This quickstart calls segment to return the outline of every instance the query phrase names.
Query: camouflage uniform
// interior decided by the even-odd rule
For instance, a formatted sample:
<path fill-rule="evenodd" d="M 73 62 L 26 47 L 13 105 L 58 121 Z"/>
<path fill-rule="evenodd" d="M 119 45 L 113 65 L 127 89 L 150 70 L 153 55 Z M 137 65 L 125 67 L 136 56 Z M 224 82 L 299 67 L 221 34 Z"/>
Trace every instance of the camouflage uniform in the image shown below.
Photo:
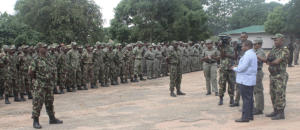
<path fill-rule="evenodd" d="M 144 59 L 143 56 L 143 50 L 144 52 L 143 48 L 135 47 L 133 50 L 133 55 L 135 56 L 134 67 L 134 74 L 136 79 L 138 75 L 139 76 L 142 76 L 143 72 L 141 71 L 143 71 L 142 60 Z"/>
<path fill-rule="evenodd" d="M 94 68 L 93 57 L 93 53 L 88 51 L 84 51 L 82 55 L 83 71 L 83 81 L 82 83 L 86 90 L 86 86 L 89 82 L 91 84 L 91 88 L 92 88 L 96 87 L 96 83 L 94 79 Z"/>
<path fill-rule="evenodd" d="M 206 85 L 207 93 L 211 93 L 211 85 L 213 89 L 212 91 L 214 92 L 218 92 L 217 81 L 217 61 L 214 59 L 210 58 L 209 60 L 203 62 L 204 75 L 206 80 Z M 210 56 L 218 57 L 220 56 L 220 52 L 215 48 L 210 48 L 212 49 L 205 49 L 203 52 L 201 57 L 212 57 Z"/>
<path fill-rule="evenodd" d="M 112 85 L 115 84 L 114 81 L 113 77 L 115 72 L 115 68 L 114 57 L 115 57 L 113 51 L 108 49 L 109 48 L 105 48 L 104 51 L 104 55 L 103 59 L 105 66 L 104 82 L 105 86 L 108 86 L 109 78 L 110 80 Z M 112 46 L 110 45 L 109 45 L 110 47 Z"/>
<path fill-rule="evenodd" d="M 194 45 L 196 46 L 192 48 L 192 71 L 195 72 L 193 71 L 198 71 L 200 69 L 199 66 L 199 55 L 200 53 L 199 52 L 198 45 Z"/>
<path fill-rule="evenodd" d="M 163 76 L 168 76 L 168 65 L 166 60 L 167 58 L 168 53 L 168 49 L 166 45 L 165 44 L 162 48 L 162 55 L 163 57 L 162 58 L 161 69 Z"/>
<path fill-rule="evenodd" d="M 263 66 L 263 61 L 258 60 L 258 67 L 256 79 L 256 85 L 254 87 L 254 93 L 255 105 L 255 109 L 259 111 L 263 111 L 264 109 L 264 95 L 263 90 L 264 90 L 262 81 L 264 76 L 264 74 L 262 70 Z M 264 58 L 266 58 L 266 56 L 263 49 L 259 48 L 260 49 L 255 50 L 257 56 Z"/>
<path fill-rule="evenodd" d="M 179 51 L 181 50 L 174 50 L 176 49 L 172 46 L 169 47 L 168 57 L 168 61 L 170 76 L 170 91 L 173 92 L 176 86 L 177 93 L 179 90 L 180 92 L 181 86 L 182 72 L 180 60 L 180 53 Z"/>
<path fill-rule="evenodd" d="M 285 109 L 286 103 L 286 90 L 288 78 L 288 72 L 287 74 L 286 69 L 289 59 L 289 50 L 285 47 L 280 47 L 276 48 L 273 48 L 270 52 L 267 58 L 272 57 L 274 57 L 274 59 L 281 59 L 282 61 L 277 65 L 270 65 L 268 69 L 269 69 L 270 75 L 270 94 L 273 107 L 275 111 L 282 111 Z"/>
<path fill-rule="evenodd" d="M 8 61 L 9 65 L 9 69 L 8 67 L 9 75 L 9 86 L 12 88 L 15 99 L 15 101 L 19 101 L 19 97 L 20 87 L 18 83 L 18 80 L 16 79 L 19 79 L 18 70 L 17 63 L 18 65 L 18 55 L 15 53 L 11 54 L 8 57 L 9 63 Z"/>
<path fill-rule="evenodd" d="M 30 67 L 30 70 L 35 73 L 34 74 L 33 91 L 33 97 L 32 106 L 33 104 L 32 118 L 39 118 L 41 109 L 42 109 L 43 103 L 45 103 L 46 110 L 49 116 L 54 116 L 54 108 L 53 104 L 54 100 L 53 90 L 53 86 L 51 82 L 52 80 L 52 74 L 51 64 L 49 60 L 45 57 L 38 56 L 32 63 Z"/>
<path fill-rule="evenodd" d="M 231 98 L 233 98 L 234 94 L 235 76 L 235 74 L 233 70 L 231 70 L 231 68 L 234 64 L 234 60 L 230 58 L 226 57 L 221 57 L 220 61 L 219 78 L 219 96 L 222 97 L 223 97 L 225 92 L 226 92 L 226 84 L 228 81 L 228 93 Z M 225 54 L 230 55 L 234 54 L 234 51 L 232 47 L 228 45 L 224 46 L 226 47 L 220 49 L 220 53 L 224 52 Z"/>
<path fill-rule="evenodd" d="M 152 49 L 152 45 L 147 52 L 146 52 L 144 57 L 145 57 L 147 65 L 147 78 L 150 79 L 154 78 L 154 65 L 155 53 Z M 151 47 L 151 51 L 150 49 Z"/>
<path fill-rule="evenodd" d="M 300 64 L 298 62 L 299 57 L 300 45 L 300 41 L 298 38 L 297 41 L 296 40 L 294 47 L 295 45 L 294 50 L 295 48 L 294 53 L 294 64 L 296 65 Z"/>
<path fill-rule="evenodd" d="M 64 93 L 63 90 L 64 89 L 66 88 L 67 72 L 68 71 L 70 66 L 69 65 L 67 61 L 67 59 L 68 59 L 66 54 L 63 49 L 62 51 L 61 49 L 61 53 L 60 51 L 57 61 L 58 62 L 57 64 L 58 80 L 58 86 L 60 87 L 59 90 L 60 88 L 60 93 L 62 94 Z"/>
<path fill-rule="evenodd" d="M 82 80 L 80 78 L 79 80 L 80 68 L 81 70 L 80 65 L 80 55 L 78 51 L 79 50 L 71 49 L 72 50 L 68 51 L 67 55 L 68 59 L 68 63 L 70 66 L 69 72 L 68 76 L 70 83 L 68 86 L 68 87 L 72 87 L 74 91 L 75 90 L 76 90 L 77 85 L 81 85 L 80 81 Z"/>
<path fill-rule="evenodd" d="M 101 48 L 99 47 L 98 46 L 100 46 L 99 42 L 97 46 L 98 47 L 98 48 L 93 51 L 93 56 L 94 54 L 93 58 L 94 64 L 94 79 L 93 83 L 94 82 L 96 83 L 98 79 L 100 84 L 101 83 L 102 88 L 104 85 L 103 77 L 104 73 L 103 69 L 104 70 L 103 56 L 103 52 Z"/>
<path fill-rule="evenodd" d="M 156 54 L 155 55 L 154 67 L 155 77 L 161 77 L 161 72 L 162 74 L 161 69 L 162 67 L 161 66 L 163 57 L 162 52 L 160 49 L 157 49 L 161 47 L 159 45 L 158 47 L 155 51 Z"/>

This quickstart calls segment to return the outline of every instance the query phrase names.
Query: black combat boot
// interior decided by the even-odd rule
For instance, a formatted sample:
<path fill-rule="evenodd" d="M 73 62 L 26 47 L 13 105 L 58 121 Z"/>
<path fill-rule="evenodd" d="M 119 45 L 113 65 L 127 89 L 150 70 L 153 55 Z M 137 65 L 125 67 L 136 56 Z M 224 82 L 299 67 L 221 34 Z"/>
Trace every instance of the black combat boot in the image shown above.
<path fill-rule="evenodd" d="M 178 92 L 177 90 L 177 95 L 183 95 L 181 96 L 185 95 L 186 95 L 186 94 L 179 90 Z"/>
<path fill-rule="evenodd" d="M 19 100 L 23 101 L 27 101 L 26 100 L 24 97 L 24 93 L 21 93 L 20 95 L 21 99 Z"/>
<path fill-rule="evenodd" d="M 211 95 L 211 92 L 207 92 L 206 95 Z"/>
<path fill-rule="evenodd" d="M 229 101 L 230 105 L 234 104 L 234 97 L 232 96 L 230 96 L 230 103 Z"/>
<path fill-rule="evenodd" d="M 83 85 L 83 90 L 88 90 L 87 86 L 85 85 Z M 93 87 L 91 84 L 91 89 Z"/>
<path fill-rule="evenodd" d="M 9 100 L 9 96 L 7 95 L 5 95 L 5 104 L 11 104 Z"/>
<path fill-rule="evenodd" d="M 33 99 L 32 94 L 30 91 L 27 91 L 28 99 Z"/>
<path fill-rule="evenodd" d="M 56 118 L 55 117 L 54 115 L 49 115 L 49 124 L 62 124 L 63 122 L 63 121 Z"/>
<path fill-rule="evenodd" d="M 21 99 L 20 101 L 19 96 L 17 92 L 14 92 L 14 101 L 17 102 L 21 102 Z"/>
<path fill-rule="evenodd" d="M 72 92 L 76 92 L 76 88 L 74 88 L 76 87 L 72 88 Z"/>
<path fill-rule="evenodd" d="M 285 117 L 284 110 L 278 110 L 276 115 L 270 118 L 273 120 L 281 120 L 285 119 Z"/>
<path fill-rule="evenodd" d="M 172 91 L 170 93 L 171 98 L 172 97 L 176 97 L 175 93 Z"/>
<path fill-rule="evenodd" d="M 71 92 L 73 91 L 69 88 L 71 87 L 67 87 L 67 92 Z"/>
<path fill-rule="evenodd" d="M 54 87 L 53 92 L 53 94 L 59 94 L 56 87 Z"/>
<path fill-rule="evenodd" d="M 83 90 L 81 86 L 77 86 L 77 90 Z"/>
<path fill-rule="evenodd" d="M 33 118 L 33 128 L 37 129 L 41 129 L 42 127 L 39 123 L 39 118 Z"/>
<path fill-rule="evenodd" d="M 140 80 L 142 81 L 146 81 L 146 79 L 144 79 L 143 75 L 140 75 Z"/>
<path fill-rule="evenodd" d="M 124 79 L 124 83 L 127 84 L 128 83 L 128 79 L 126 79 L 128 78 Z"/>
<path fill-rule="evenodd" d="M 220 96 L 219 103 L 218 105 L 223 105 L 223 96 Z"/>
<path fill-rule="evenodd" d="M 132 82 L 139 82 L 137 78 L 137 75 L 134 75 L 134 78 Z"/>
<path fill-rule="evenodd" d="M 272 117 L 276 116 L 278 112 L 277 109 L 273 109 L 275 110 L 271 113 L 270 114 L 266 114 L 266 117 Z"/>

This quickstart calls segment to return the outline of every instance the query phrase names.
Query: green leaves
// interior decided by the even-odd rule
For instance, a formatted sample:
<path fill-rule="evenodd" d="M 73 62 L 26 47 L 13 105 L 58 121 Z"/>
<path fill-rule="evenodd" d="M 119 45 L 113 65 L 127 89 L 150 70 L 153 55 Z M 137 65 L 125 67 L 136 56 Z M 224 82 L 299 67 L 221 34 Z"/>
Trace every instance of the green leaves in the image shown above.
<path fill-rule="evenodd" d="M 122 0 L 120 4 L 115 9 L 115 18 L 111 22 L 110 32 L 113 39 L 123 42 L 133 42 L 138 40 L 151 42 L 155 42 L 177 40 L 185 41 L 192 40 L 196 41 L 201 40 L 207 38 L 208 31 L 207 24 L 207 17 L 202 8 L 202 0 Z"/>
<path fill-rule="evenodd" d="M 93 0 L 18 0 L 16 4 L 15 9 L 17 12 L 17 17 L 35 30 L 41 33 L 44 37 L 43 41 L 51 43 L 55 42 L 58 43 L 62 42 L 69 43 L 72 41 L 76 41 L 79 43 L 84 44 L 88 42 L 94 42 L 102 40 L 104 38 L 102 24 L 102 15 L 99 6 L 95 4 Z"/>

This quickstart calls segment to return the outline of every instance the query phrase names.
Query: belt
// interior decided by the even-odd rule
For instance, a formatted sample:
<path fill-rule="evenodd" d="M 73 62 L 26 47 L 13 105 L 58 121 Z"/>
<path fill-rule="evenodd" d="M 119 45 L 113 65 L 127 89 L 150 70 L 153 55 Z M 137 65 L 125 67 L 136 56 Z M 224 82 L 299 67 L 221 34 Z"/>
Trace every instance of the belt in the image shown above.
<path fill-rule="evenodd" d="M 257 71 L 261 71 L 262 69 L 263 68 L 258 68 Z"/>
<path fill-rule="evenodd" d="M 216 61 L 205 61 L 206 63 L 211 64 L 216 63 Z"/>

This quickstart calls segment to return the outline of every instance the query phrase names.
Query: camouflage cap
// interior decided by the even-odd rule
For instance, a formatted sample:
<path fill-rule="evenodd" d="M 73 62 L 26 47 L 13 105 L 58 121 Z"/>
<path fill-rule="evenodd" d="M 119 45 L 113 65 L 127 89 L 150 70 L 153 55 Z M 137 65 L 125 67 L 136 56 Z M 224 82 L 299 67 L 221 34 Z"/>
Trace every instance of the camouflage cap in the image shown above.
<path fill-rule="evenodd" d="M 284 38 L 284 35 L 280 33 L 276 33 L 278 34 L 274 34 L 276 35 L 271 38 L 271 39 Z"/>
<path fill-rule="evenodd" d="M 66 48 L 67 49 L 71 49 L 73 47 L 71 45 L 67 45 Z"/>
<path fill-rule="evenodd" d="M 139 41 L 137 41 L 137 44 L 143 44 L 143 42 Z"/>
<path fill-rule="evenodd" d="M 131 44 L 127 44 L 127 45 L 125 46 L 129 48 L 133 46 Z"/>
<path fill-rule="evenodd" d="M 212 42 L 212 40 L 208 39 L 205 41 L 205 44 L 211 44 Z"/>
<path fill-rule="evenodd" d="M 97 41 L 96 44 L 96 46 L 100 46 L 101 44 L 101 42 Z"/>
<path fill-rule="evenodd" d="M 10 48 L 10 49 L 15 50 L 16 48 L 16 46 L 15 45 L 11 45 Z"/>
<path fill-rule="evenodd" d="M 254 41 L 253 39 L 253 44 L 259 43 L 263 43 L 263 39 L 261 37 L 257 37 Z"/>
<path fill-rule="evenodd" d="M 8 45 L 3 45 L 2 48 L 5 49 L 10 49 Z"/>
<path fill-rule="evenodd" d="M 71 42 L 71 43 L 72 46 L 76 46 L 78 44 L 75 42 Z"/>

